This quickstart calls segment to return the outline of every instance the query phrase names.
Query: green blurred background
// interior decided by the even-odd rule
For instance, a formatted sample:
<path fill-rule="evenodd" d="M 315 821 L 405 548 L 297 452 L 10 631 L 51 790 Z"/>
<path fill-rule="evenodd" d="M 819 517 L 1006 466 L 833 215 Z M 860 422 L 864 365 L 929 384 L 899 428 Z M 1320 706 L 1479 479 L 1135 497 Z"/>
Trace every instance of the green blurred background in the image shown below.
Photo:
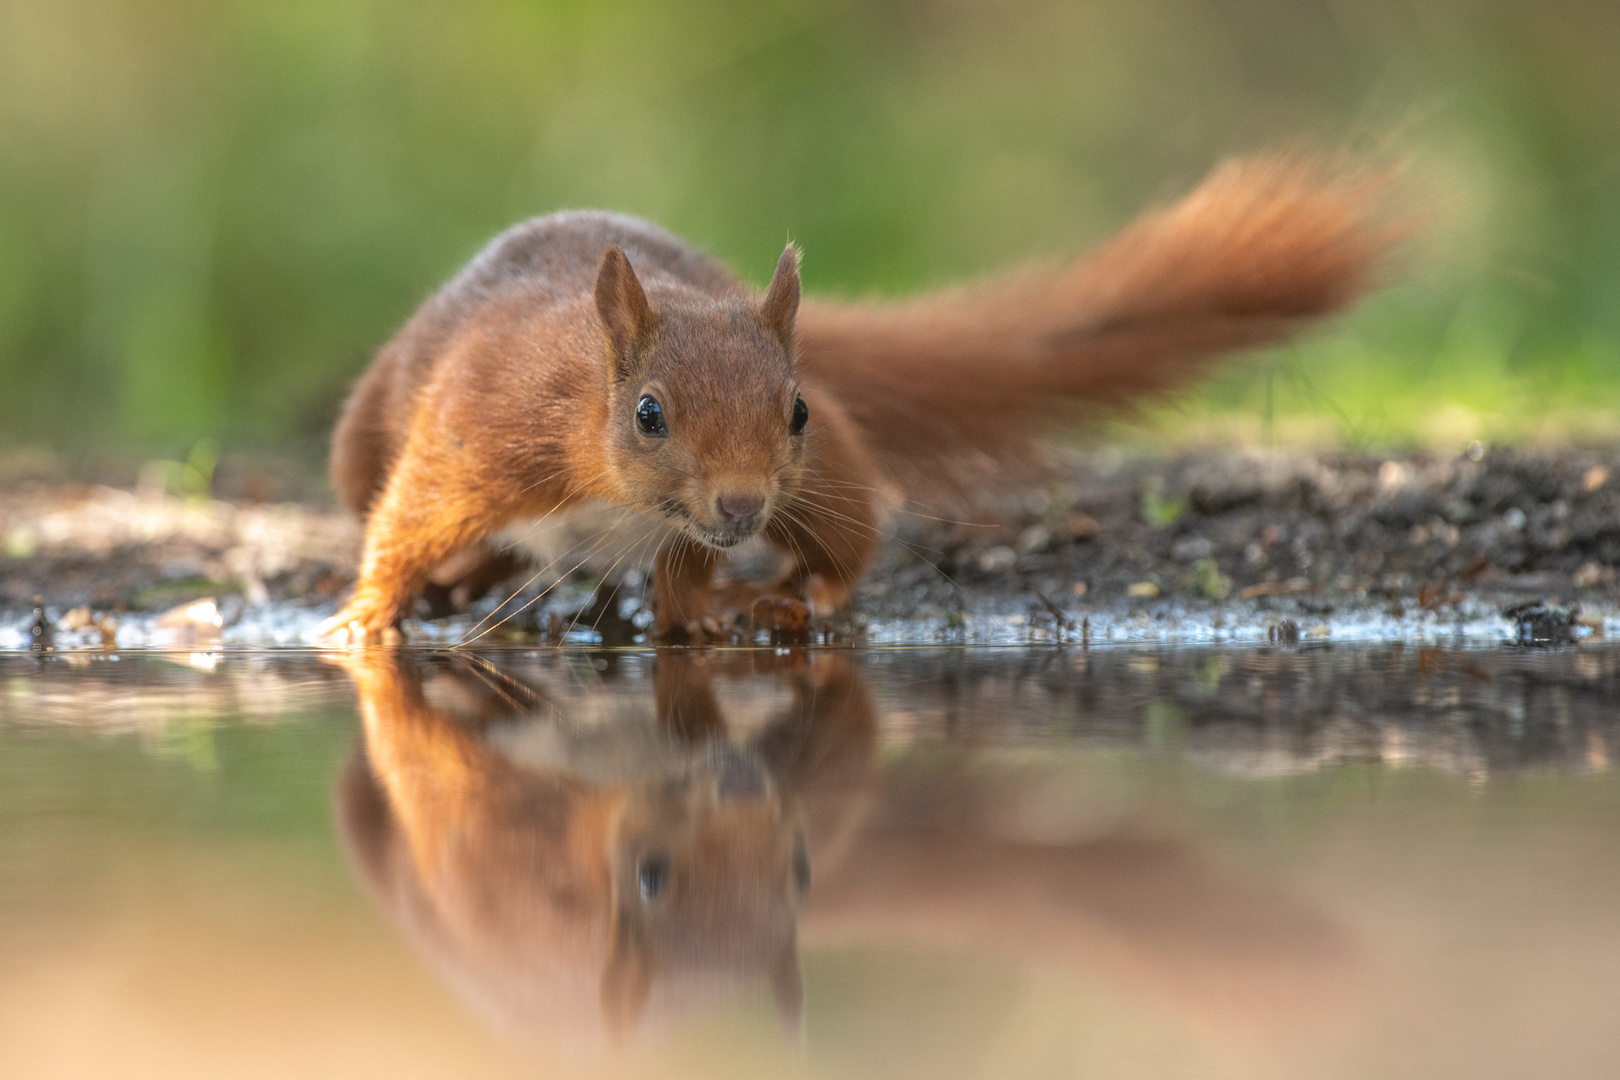
<path fill-rule="evenodd" d="M 519 218 L 563 207 L 606 207 L 645 215 L 708 248 L 760 283 L 786 236 L 804 245 L 808 287 L 837 294 L 891 294 L 978 274 L 1031 254 L 1069 251 L 1103 236 L 1145 204 L 1178 194 L 1222 156 L 1295 141 L 1411 163 L 1406 188 L 1435 223 L 1402 264 L 1400 283 L 1330 330 L 1205 387 L 1125 433 L 1126 437 L 1455 447 L 1471 439 L 1620 438 L 1620 5 L 1611 0 L 1105 0 L 638 2 L 591 5 L 512 0 L 0 0 L 0 449 L 43 445 L 65 459 L 96 453 L 183 455 L 201 440 L 315 462 L 346 385 L 414 306 L 493 234 Z"/>

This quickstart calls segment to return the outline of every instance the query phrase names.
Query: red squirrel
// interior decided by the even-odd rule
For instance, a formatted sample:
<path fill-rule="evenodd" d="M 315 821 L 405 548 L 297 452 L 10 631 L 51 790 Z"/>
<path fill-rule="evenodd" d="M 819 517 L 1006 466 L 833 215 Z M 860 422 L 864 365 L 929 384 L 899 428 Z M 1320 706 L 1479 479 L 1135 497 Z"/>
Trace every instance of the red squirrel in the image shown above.
<path fill-rule="evenodd" d="M 885 512 L 898 500 L 960 495 L 1028 459 L 1039 435 L 1080 406 L 1116 406 L 1197 376 L 1220 354 L 1281 339 L 1310 319 L 1342 309 L 1367 289 L 1395 234 L 1374 219 L 1374 182 L 1344 178 L 1301 156 L 1275 156 L 1223 164 L 1181 201 L 1147 213 L 1090 255 L 1066 266 L 1031 265 L 990 281 L 891 304 L 800 302 L 798 251 L 789 244 L 763 297 L 753 294 L 715 260 L 646 221 L 607 213 L 567 212 L 530 220 L 503 233 L 415 313 L 354 386 L 333 436 L 332 481 L 342 503 L 365 518 L 364 555 L 353 599 L 318 632 L 335 645 L 394 638 L 393 629 L 430 576 L 474 575 L 512 525 L 608 511 L 630 543 L 619 560 L 652 553 L 653 637 L 698 642 L 724 635 L 713 581 L 728 548 L 762 537 L 792 563 L 766 591 L 804 616 L 845 606 L 875 552 Z M 594 539 L 562 553 L 562 570 L 593 553 Z"/>

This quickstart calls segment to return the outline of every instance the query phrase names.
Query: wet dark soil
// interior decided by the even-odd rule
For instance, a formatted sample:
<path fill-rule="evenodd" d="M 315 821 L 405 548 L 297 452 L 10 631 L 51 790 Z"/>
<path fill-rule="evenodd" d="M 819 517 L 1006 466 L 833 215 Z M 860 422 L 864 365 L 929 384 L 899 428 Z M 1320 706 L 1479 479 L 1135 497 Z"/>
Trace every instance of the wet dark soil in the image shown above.
<path fill-rule="evenodd" d="M 1474 456 L 1302 454 L 1257 451 L 1189 454 L 1165 462 L 1099 452 L 1074 459 L 1060 480 L 989 528 L 911 518 L 901 522 L 900 537 L 863 591 L 861 610 L 893 618 L 934 607 L 948 613 L 973 604 L 1022 602 L 1033 618 L 1056 609 L 1072 620 L 1089 611 L 1145 611 L 1175 599 L 1179 608 L 1212 609 L 1235 600 L 1303 619 L 1327 617 L 1340 610 L 1383 611 L 1390 615 L 1485 606 L 1501 611 L 1539 599 L 1566 613 L 1577 603 L 1593 614 L 1613 607 L 1620 554 L 1620 453 L 1497 449 Z"/>
<path fill-rule="evenodd" d="M 1575 636 L 1582 622 L 1601 633 L 1603 616 L 1615 609 L 1620 558 L 1620 450 L 1493 450 L 1456 456 L 1208 452 L 1160 460 L 1101 450 L 1071 456 L 1048 486 L 968 520 L 954 508 L 909 507 L 849 612 L 831 628 L 857 639 L 871 626 L 904 624 L 933 640 L 985 615 L 1074 635 L 1096 618 L 1221 620 L 1230 611 L 1285 638 L 1349 614 L 1383 618 L 1491 614 L 1540 601 L 1518 624 L 1536 638 Z M 232 612 L 269 604 L 329 608 L 352 583 L 359 532 L 344 515 L 311 504 L 226 502 L 107 487 L 35 483 L 0 493 L 0 623 L 18 629 L 31 619 L 36 596 L 53 622 L 80 608 L 116 616 L 161 611 L 211 595 Z M 605 631 L 632 640 L 634 602 L 607 604 L 587 588 L 559 590 L 520 621 L 532 634 L 567 625 L 582 603 Z"/>

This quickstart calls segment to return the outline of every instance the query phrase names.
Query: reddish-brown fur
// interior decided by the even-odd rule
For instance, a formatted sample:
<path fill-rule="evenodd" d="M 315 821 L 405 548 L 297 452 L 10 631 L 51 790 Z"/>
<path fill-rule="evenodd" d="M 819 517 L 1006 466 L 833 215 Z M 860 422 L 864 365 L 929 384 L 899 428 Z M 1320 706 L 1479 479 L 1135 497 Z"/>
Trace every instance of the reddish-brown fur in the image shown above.
<path fill-rule="evenodd" d="M 509 522 L 599 499 L 665 526 L 654 578 L 657 635 L 699 638 L 715 631 L 711 583 L 725 545 L 758 533 L 794 557 L 794 569 L 778 589 L 820 610 L 845 604 L 873 553 L 887 492 L 932 499 L 964 494 L 991 475 L 1026 463 L 1041 431 L 1084 406 L 1114 406 L 1186 381 L 1222 353 L 1280 339 L 1310 319 L 1341 309 L 1364 291 L 1395 233 L 1374 223 L 1368 210 L 1375 184 L 1338 179 L 1302 158 L 1271 158 L 1225 164 L 1181 202 L 1146 215 L 1090 256 L 1068 266 L 1027 268 L 990 282 L 893 305 L 800 303 L 795 252 L 785 252 L 766 298 L 756 301 L 720 265 L 645 222 L 603 214 L 564 214 L 525 223 L 499 238 L 418 312 L 357 383 L 334 435 L 332 481 L 344 504 L 367 517 L 365 553 L 354 600 L 325 627 L 332 638 L 352 640 L 389 628 L 435 568 Z M 636 403 L 649 391 L 664 405 L 670 437 L 651 440 L 636 430 Z M 718 506 L 761 504 L 758 515 L 731 528 Z M 801 394 L 811 417 L 802 437 L 789 434 L 795 398 Z"/>
<path fill-rule="evenodd" d="M 811 674 L 802 655 L 785 663 L 768 656 L 762 670 L 784 674 L 795 703 L 747 749 L 732 744 L 711 687 L 707 654 L 675 651 L 657 659 L 657 725 L 645 729 L 634 711 L 602 722 L 612 734 L 583 767 L 516 760 L 490 744 L 486 728 L 505 723 L 509 733 L 558 718 L 536 691 L 470 659 L 428 666 L 400 652 L 362 651 L 341 661 L 355 679 L 364 734 L 362 748 L 340 781 L 338 818 L 345 841 L 373 891 L 462 988 L 521 1028 L 548 1025 L 552 1036 L 604 1032 L 619 1038 L 635 1028 L 654 991 L 677 998 L 708 982 L 765 980 L 789 1024 L 795 1024 L 802 1002 L 795 927 L 806 883 L 796 875 L 795 855 L 803 856 L 806 826 L 847 818 L 859 798 L 833 798 L 834 808 L 805 817 L 796 792 L 808 782 L 844 797 L 864 783 L 875 736 L 873 709 L 847 658 L 830 656 Z M 669 885 L 655 903 L 637 893 L 637 864 L 654 852 L 665 855 Z M 758 785 L 727 789 L 726 774 L 747 776 Z"/>
<path fill-rule="evenodd" d="M 338 826 L 346 846 L 372 893 L 454 986 L 514 1030 L 548 1039 L 627 1036 L 657 1015 L 686 1010 L 720 983 L 769 984 L 788 1026 L 797 1026 L 802 1000 L 797 949 L 802 941 L 972 952 L 996 962 L 1071 970 L 1126 989 L 1226 1043 L 1281 1044 L 1316 1030 L 1348 1003 L 1360 964 L 1356 942 L 1332 917 L 1307 899 L 1221 868 L 1188 844 L 1129 830 L 1069 839 L 1023 835 L 1008 807 L 1028 806 L 1027 773 L 946 741 L 882 754 L 876 704 L 848 653 L 660 651 L 655 664 L 653 720 L 626 697 L 604 695 L 590 712 L 596 752 L 537 760 L 520 749 L 568 742 L 532 737 L 569 728 L 566 704 L 466 656 L 428 661 L 401 652 L 364 650 L 343 657 L 359 696 L 363 741 L 338 784 Z M 669 888 L 656 902 L 637 896 L 634 868 L 652 850 L 670 854 Z M 759 770 L 759 788 L 724 796 L 718 781 L 726 760 L 746 760 Z M 792 696 L 783 708 L 758 691 L 761 675 Z M 804 854 L 809 887 L 790 868 L 796 851 Z"/>

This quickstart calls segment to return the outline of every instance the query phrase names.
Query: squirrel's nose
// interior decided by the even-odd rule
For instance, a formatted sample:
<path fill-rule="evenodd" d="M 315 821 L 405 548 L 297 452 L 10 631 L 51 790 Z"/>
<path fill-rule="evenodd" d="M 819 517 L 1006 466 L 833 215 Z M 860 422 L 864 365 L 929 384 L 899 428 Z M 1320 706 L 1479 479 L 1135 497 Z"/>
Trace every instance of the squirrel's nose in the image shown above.
<path fill-rule="evenodd" d="M 720 495 L 716 501 L 718 513 L 724 524 L 731 527 L 742 527 L 752 522 L 764 508 L 765 500 L 763 496 L 752 494 L 729 493 Z"/>

